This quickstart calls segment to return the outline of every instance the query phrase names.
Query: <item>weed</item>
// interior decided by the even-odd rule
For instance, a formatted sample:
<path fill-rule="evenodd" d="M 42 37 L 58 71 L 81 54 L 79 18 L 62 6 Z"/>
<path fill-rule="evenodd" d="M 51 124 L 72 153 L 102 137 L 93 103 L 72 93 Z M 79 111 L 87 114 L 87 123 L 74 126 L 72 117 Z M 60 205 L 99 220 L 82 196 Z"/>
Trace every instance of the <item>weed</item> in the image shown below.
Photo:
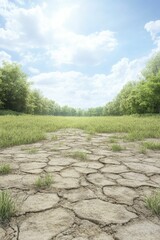
<path fill-rule="evenodd" d="M 10 219 L 12 217 L 16 210 L 15 208 L 15 204 L 10 195 L 7 191 L 1 191 L 0 194 L 0 218 L 1 222 L 5 222 L 5 221 Z"/>
<path fill-rule="evenodd" d="M 79 151 L 74 151 L 76 152 L 69 153 L 68 156 L 69 156 L 76 159 L 82 160 L 86 160 L 87 158 L 87 154 L 85 152 Z"/>
<path fill-rule="evenodd" d="M 148 197 L 146 197 L 145 202 L 146 207 L 151 210 L 154 214 L 159 215 L 160 215 L 160 191 L 158 192 L 157 192 L 152 195 Z"/>
<path fill-rule="evenodd" d="M 40 188 L 44 189 L 48 187 L 50 187 L 53 182 L 53 179 L 51 175 L 49 174 L 44 175 L 46 176 L 40 177 L 35 181 L 35 184 L 36 188 Z"/>
<path fill-rule="evenodd" d="M 113 144 L 111 147 L 112 151 L 116 152 L 124 150 L 124 148 L 123 148 L 118 144 Z"/>
<path fill-rule="evenodd" d="M 160 143 L 152 142 L 144 142 L 143 145 L 145 148 L 153 150 L 160 150 Z"/>
<path fill-rule="evenodd" d="M 0 175 L 10 174 L 9 173 L 11 172 L 11 168 L 9 164 L 4 164 L 0 165 Z"/>

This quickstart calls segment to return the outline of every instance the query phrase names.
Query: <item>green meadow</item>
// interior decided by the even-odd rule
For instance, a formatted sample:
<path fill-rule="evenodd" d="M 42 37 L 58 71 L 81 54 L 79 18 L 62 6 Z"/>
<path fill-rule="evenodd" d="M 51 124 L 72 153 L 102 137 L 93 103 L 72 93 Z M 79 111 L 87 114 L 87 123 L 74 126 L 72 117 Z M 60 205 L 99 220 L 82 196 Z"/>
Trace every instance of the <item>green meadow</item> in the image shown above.
<path fill-rule="evenodd" d="M 143 140 L 147 138 L 160 138 L 160 116 L 131 116 L 109 117 L 66 117 L 44 116 L 21 115 L 19 116 L 0 116 L 0 147 L 2 148 L 16 145 L 32 143 L 45 139 L 46 133 L 56 131 L 60 129 L 71 128 L 76 128 L 81 129 L 88 133 L 92 134 L 97 133 L 126 133 L 126 141 Z"/>

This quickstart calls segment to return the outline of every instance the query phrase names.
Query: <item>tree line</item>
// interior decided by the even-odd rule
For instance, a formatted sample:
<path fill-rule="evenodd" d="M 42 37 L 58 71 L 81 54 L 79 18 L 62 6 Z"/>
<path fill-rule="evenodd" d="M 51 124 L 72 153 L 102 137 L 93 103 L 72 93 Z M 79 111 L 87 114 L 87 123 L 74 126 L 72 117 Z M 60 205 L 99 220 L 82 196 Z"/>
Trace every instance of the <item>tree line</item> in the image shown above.
<path fill-rule="evenodd" d="M 145 69 L 142 71 L 140 79 L 137 81 L 132 81 L 127 83 L 113 101 L 109 102 L 104 108 L 104 110 L 103 114 L 106 115 L 119 115 L 142 114 L 151 113 L 153 114 L 160 113 L 160 52 L 159 52 L 153 56 L 148 62 L 146 65 Z"/>
<path fill-rule="evenodd" d="M 136 81 L 132 81 L 127 83 L 113 101 L 109 102 L 104 107 L 89 108 L 88 110 L 78 109 L 73 108 L 68 106 L 61 106 L 54 101 L 44 97 L 38 90 L 32 90 L 31 85 L 27 79 L 27 75 L 22 71 L 21 66 L 15 63 L 10 63 L 4 62 L 0 68 L 0 109 L 7 110 L 11 110 L 17 112 L 29 114 L 49 115 L 62 116 L 97 116 L 120 115 L 140 114 L 151 113 L 160 113 L 160 52 L 159 52 L 151 58 L 148 62 L 145 68 L 142 72 L 141 78 Z"/>

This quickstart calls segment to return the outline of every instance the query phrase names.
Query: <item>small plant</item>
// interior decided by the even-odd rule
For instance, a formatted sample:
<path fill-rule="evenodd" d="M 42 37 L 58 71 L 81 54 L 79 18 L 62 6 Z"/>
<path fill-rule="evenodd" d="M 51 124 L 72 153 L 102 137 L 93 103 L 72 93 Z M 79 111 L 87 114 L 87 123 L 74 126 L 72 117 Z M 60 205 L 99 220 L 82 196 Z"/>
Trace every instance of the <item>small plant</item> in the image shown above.
<path fill-rule="evenodd" d="M 53 135 L 51 138 L 51 140 L 55 141 L 59 139 L 58 138 L 56 135 Z"/>
<path fill-rule="evenodd" d="M 118 144 L 113 144 L 111 147 L 112 151 L 116 152 L 121 151 L 124 149 Z"/>
<path fill-rule="evenodd" d="M 1 222 L 5 222 L 5 221 L 10 219 L 12 217 L 16 210 L 15 209 L 15 204 L 10 195 L 7 191 L 1 191 L 0 194 L 0 218 Z"/>
<path fill-rule="evenodd" d="M 44 175 L 46 176 L 40 177 L 35 181 L 35 186 L 38 188 L 45 188 L 50 187 L 53 182 L 53 179 L 51 175 L 49 174 Z"/>
<path fill-rule="evenodd" d="M 0 175 L 10 174 L 9 173 L 11 172 L 11 168 L 9 164 L 4 164 L 0 165 Z"/>
<path fill-rule="evenodd" d="M 87 158 L 87 154 L 84 152 L 79 151 L 75 151 L 75 152 L 69 154 L 68 156 L 69 156 L 76 159 L 82 160 L 86 160 Z"/>
<path fill-rule="evenodd" d="M 160 143 L 152 142 L 144 142 L 143 145 L 145 148 L 153 150 L 160 150 Z"/>
<path fill-rule="evenodd" d="M 151 210 L 154 214 L 159 215 L 160 215 L 160 191 L 158 192 L 157 192 L 152 195 L 148 197 L 146 197 L 145 202 L 146 207 Z"/>

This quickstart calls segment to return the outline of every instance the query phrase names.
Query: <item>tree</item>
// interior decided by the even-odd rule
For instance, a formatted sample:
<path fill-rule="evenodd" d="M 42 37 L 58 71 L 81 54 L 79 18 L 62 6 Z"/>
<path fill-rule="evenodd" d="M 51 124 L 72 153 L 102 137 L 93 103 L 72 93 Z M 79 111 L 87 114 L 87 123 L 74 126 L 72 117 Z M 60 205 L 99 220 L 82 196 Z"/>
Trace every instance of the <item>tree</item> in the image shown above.
<path fill-rule="evenodd" d="M 26 74 L 22 72 L 20 65 L 19 65 L 15 63 L 7 63 L 5 61 L 0 69 L 0 104 L 4 109 L 8 109 L 20 112 L 24 112 L 26 108 L 27 98 L 29 91 L 29 83 L 27 82 L 27 78 Z"/>

